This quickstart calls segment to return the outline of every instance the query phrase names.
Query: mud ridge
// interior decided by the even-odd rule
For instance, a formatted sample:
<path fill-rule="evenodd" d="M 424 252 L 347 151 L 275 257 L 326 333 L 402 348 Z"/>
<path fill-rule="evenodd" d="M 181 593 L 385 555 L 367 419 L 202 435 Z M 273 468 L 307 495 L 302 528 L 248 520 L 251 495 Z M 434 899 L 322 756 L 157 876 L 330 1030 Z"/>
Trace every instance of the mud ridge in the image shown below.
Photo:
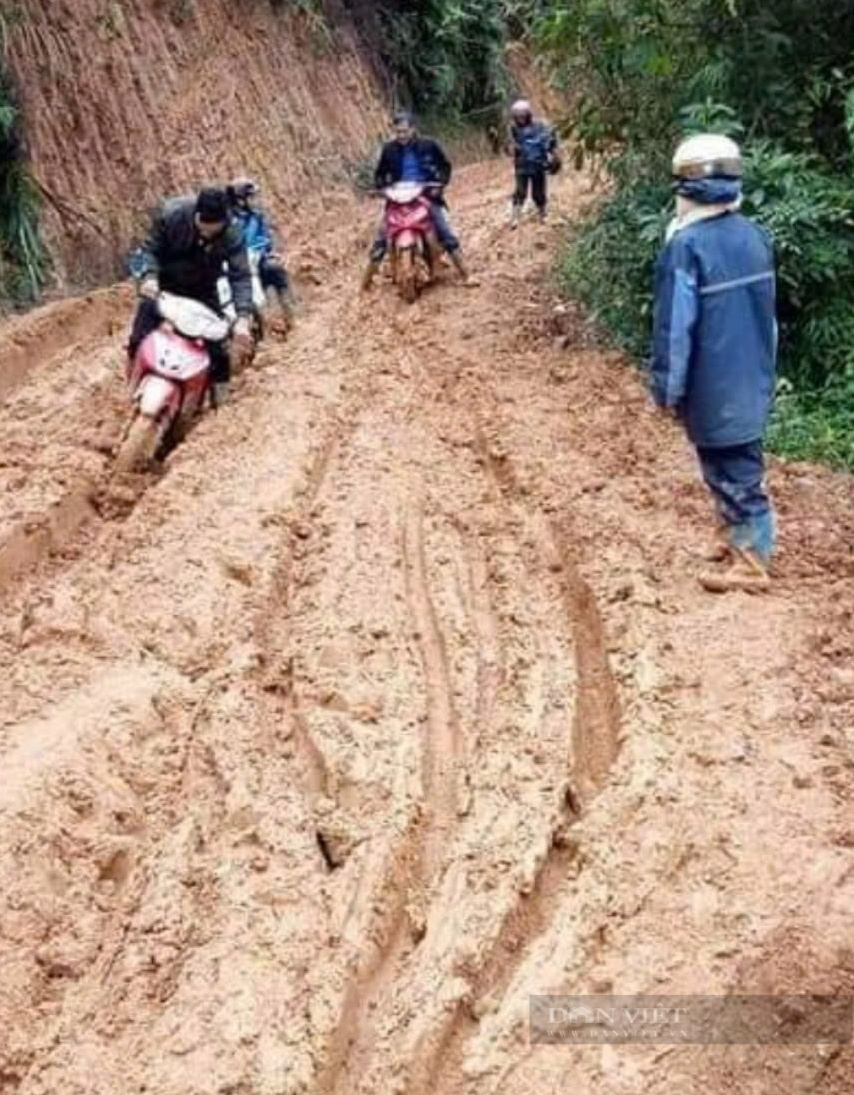
<path fill-rule="evenodd" d="M 61 553 L 80 534 L 87 523 L 98 515 L 95 506 L 95 488 L 90 481 L 79 482 L 48 510 L 38 518 L 19 525 L 12 530 L 0 544 L 0 592 L 4 591 L 28 573 L 35 570 L 49 556 Z"/>
<path fill-rule="evenodd" d="M 602 619 L 593 591 L 585 579 L 572 547 L 577 542 L 571 518 L 549 519 L 542 513 L 542 521 L 552 541 L 548 548 L 551 555 L 559 562 L 570 627 L 575 637 L 578 696 L 571 737 L 572 753 L 573 795 L 576 786 L 583 796 L 593 795 L 603 784 L 619 753 L 621 734 L 621 717 L 617 686 L 609 664 Z M 497 489 L 506 496 L 529 508 L 532 504 L 522 496 L 514 469 L 508 455 L 482 431 L 478 431 L 476 443 L 482 459 Z"/>
<path fill-rule="evenodd" d="M 428 814 L 425 868 L 427 878 L 436 883 L 455 818 L 466 811 L 464 758 L 458 717 L 454 708 L 446 649 L 428 584 L 423 529 L 423 508 L 411 508 L 406 515 L 403 545 L 408 597 L 425 678 L 427 706 L 422 766 L 423 796 Z"/>
<path fill-rule="evenodd" d="M 471 988 L 468 998 L 457 1005 L 447 1016 L 441 1028 L 431 1037 L 432 1045 L 423 1047 L 414 1069 L 407 1095 L 432 1095 L 440 1090 L 443 1095 L 453 1095 L 462 1090 L 461 1073 L 465 1043 L 477 1029 L 481 1015 L 488 1013 L 503 997 L 533 944 L 550 926 L 563 894 L 572 865 L 578 861 L 579 846 L 568 837 L 568 828 L 576 818 L 571 805 L 566 802 L 561 805 L 564 818 L 553 834 L 549 851 L 535 879 L 531 893 L 520 895 L 518 904 L 508 912 L 497 937 L 477 971 L 468 971 Z"/>
<path fill-rule="evenodd" d="M 622 730 L 620 705 L 616 682 L 610 668 L 603 622 L 594 593 L 584 578 L 571 546 L 575 541 L 571 523 L 554 521 L 551 525 L 556 551 L 564 566 L 564 588 L 570 617 L 576 638 L 578 692 L 572 730 L 573 774 L 584 801 L 602 788 L 619 754 Z"/>
<path fill-rule="evenodd" d="M 379 911 L 371 932 L 371 956 L 357 961 L 346 990 L 337 1027 L 324 1053 L 324 1064 L 315 1088 L 319 1095 L 334 1095 L 345 1092 L 352 1077 L 362 1075 L 370 1060 L 373 1029 L 370 1019 L 388 988 L 392 972 L 412 941 L 414 934 L 409 899 L 421 875 L 422 817 L 417 811 L 412 817 L 409 827 L 398 840 L 375 902 Z"/>
<path fill-rule="evenodd" d="M 426 701 L 421 758 L 422 803 L 409 830 L 396 849 L 383 888 L 389 899 L 379 901 L 385 923 L 379 934 L 386 941 L 378 947 L 371 962 L 359 972 L 349 986 L 341 1020 L 319 1092 L 342 1092 L 352 1076 L 366 1076 L 374 1054 L 374 1015 L 380 1014 L 382 1001 L 388 997 L 400 969 L 426 934 L 428 893 L 439 881 L 457 817 L 465 811 L 465 795 L 461 796 L 460 761 L 461 748 L 459 722 L 453 706 L 445 645 L 428 585 L 422 506 L 409 507 L 405 515 L 401 546 L 410 616 L 425 678 Z"/>

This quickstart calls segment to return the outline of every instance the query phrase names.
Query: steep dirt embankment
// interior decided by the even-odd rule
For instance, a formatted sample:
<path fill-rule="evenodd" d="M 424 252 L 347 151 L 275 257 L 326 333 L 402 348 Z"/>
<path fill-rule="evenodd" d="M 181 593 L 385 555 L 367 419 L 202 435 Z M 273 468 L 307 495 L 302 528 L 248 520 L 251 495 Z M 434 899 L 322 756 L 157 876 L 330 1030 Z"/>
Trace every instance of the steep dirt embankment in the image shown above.
<path fill-rule="evenodd" d="M 292 207 L 325 177 L 340 175 L 343 165 L 368 150 L 384 123 L 384 104 L 374 75 L 341 3 L 328 3 L 326 21 L 299 13 L 293 4 L 258 0 L 87 0 L 20 0 L 4 18 L 7 61 L 19 90 L 34 173 L 45 195 L 44 233 L 56 261 L 60 282 L 86 283 L 112 275 L 143 210 L 163 194 L 178 192 L 247 170 L 259 176 L 277 209 Z"/>

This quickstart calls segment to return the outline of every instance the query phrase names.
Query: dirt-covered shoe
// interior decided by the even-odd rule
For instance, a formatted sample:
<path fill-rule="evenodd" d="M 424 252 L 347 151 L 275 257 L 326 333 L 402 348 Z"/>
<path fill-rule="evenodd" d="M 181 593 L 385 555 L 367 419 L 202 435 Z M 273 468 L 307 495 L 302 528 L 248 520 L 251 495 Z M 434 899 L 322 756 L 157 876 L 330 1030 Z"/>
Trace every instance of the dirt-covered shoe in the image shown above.
<path fill-rule="evenodd" d="M 467 288 L 474 288 L 479 286 L 480 282 L 474 277 L 470 273 L 460 251 L 456 250 L 450 253 L 450 259 L 457 271 L 462 285 Z"/>
<path fill-rule="evenodd" d="M 717 572 L 705 572 L 699 576 L 700 583 L 707 591 L 721 593 L 733 591 L 741 591 L 753 593 L 764 592 L 770 588 L 771 580 L 765 565 L 755 552 L 747 550 L 732 549 L 733 562 L 728 569 Z"/>
<path fill-rule="evenodd" d="M 733 553 L 733 549 L 730 542 L 727 528 L 725 526 L 718 529 L 715 538 L 711 540 L 703 551 L 701 557 L 706 562 L 718 563 L 730 561 Z"/>
<path fill-rule="evenodd" d="M 219 409 L 227 402 L 229 394 L 229 382 L 217 382 L 212 385 L 211 390 L 211 404 L 215 409 Z"/>

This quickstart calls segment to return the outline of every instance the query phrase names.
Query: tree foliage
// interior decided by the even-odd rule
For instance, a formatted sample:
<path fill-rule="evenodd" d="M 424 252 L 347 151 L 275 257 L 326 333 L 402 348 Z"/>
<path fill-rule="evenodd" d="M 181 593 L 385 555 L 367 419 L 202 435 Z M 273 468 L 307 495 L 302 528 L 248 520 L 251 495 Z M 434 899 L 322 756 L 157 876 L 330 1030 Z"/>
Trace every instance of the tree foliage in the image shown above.
<path fill-rule="evenodd" d="M 446 123 L 468 118 L 485 126 L 495 121 L 505 109 L 512 82 L 506 62 L 507 48 L 511 40 L 524 36 L 551 6 L 544 0 L 380 0 L 378 6 L 385 65 L 394 76 L 396 97 L 400 103 Z"/>
<path fill-rule="evenodd" d="M 662 210 L 668 202 L 669 158 L 679 137 L 702 129 L 726 133 L 742 141 L 747 153 L 746 208 L 772 232 L 779 260 L 782 369 L 787 381 L 774 437 L 798 455 L 820 455 L 851 463 L 851 443 L 839 435 L 850 426 L 854 391 L 854 105 L 854 0 L 821 6 L 807 0 L 556 0 L 541 7 L 535 34 L 539 48 L 550 58 L 557 78 L 576 98 L 572 124 L 580 161 L 595 157 L 606 164 L 617 188 L 595 219 L 576 238 L 565 267 L 568 284 L 584 297 L 627 346 L 641 354 L 648 337 L 652 264 L 661 240 Z M 814 425 L 825 406 L 827 413 L 811 447 L 808 431 L 793 428 L 799 406 Z"/>
<path fill-rule="evenodd" d="M 10 84 L 0 69 L 0 304 L 4 301 L 15 303 L 36 299 L 47 275 L 47 258 L 38 233 L 39 211 L 39 194 L 28 172 L 19 127 L 19 119 Z"/>

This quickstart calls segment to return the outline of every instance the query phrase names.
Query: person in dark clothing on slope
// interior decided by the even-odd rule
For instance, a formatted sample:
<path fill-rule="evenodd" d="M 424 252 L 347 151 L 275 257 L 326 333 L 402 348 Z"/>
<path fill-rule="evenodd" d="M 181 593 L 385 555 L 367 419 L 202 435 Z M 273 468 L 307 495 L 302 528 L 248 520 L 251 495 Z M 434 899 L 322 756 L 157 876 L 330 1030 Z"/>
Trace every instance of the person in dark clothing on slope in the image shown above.
<path fill-rule="evenodd" d="M 447 186 L 452 176 L 452 165 L 436 140 L 419 136 L 412 118 L 407 112 L 399 112 L 393 118 L 394 138 L 384 145 L 375 171 L 374 186 L 378 192 L 401 181 L 410 182 L 435 183 L 440 188 Z M 453 231 L 448 220 L 446 202 L 439 188 L 432 197 L 432 210 L 433 224 L 440 244 L 449 256 L 466 285 L 474 284 L 463 261 L 459 240 Z M 385 229 L 385 214 L 371 249 L 370 260 L 362 282 L 363 289 L 369 289 L 388 249 Z"/>
<path fill-rule="evenodd" d="M 530 191 L 541 222 L 546 218 L 548 197 L 547 186 L 547 175 L 560 169 L 560 160 L 557 137 L 553 128 L 544 121 L 535 119 L 529 101 L 522 99 L 516 101 L 511 108 L 510 145 L 514 159 L 516 183 L 512 201 L 511 227 L 515 229 L 518 225 L 521 213 Z"/>
<path fill-rule="evenodd" d="M 656 403 L 683 424 L 696 449 L 702 473 L 717 509 L 720 537 L 708 555 L 709 561 L 728 563 L 728 568 L 701 573 L 700 582 L 708 591 L 761 591 L 769 587 L 768 567 L 775 545 L 775 517 L 764 483 L 763 437 L 773 401 L 777 345 L 775 268 L 772 244 L 764 230 L 741 214 L 743 166 L 739 145 L 721 135 L 703 134 L 682 142 L 672 161 L 677 208 L 656 270 L 652 387 Z"/>
<path fill-rule="evenodd" d="M 233 331 L 234 346 L 239 357 L 251 352 L 252 288 L 250 270 L 241 230 L 232 222 L 227 195 L 222 189 L 208 188 L 193 196 L 167 199 L 154 213 L 146 242 L 137 254 L 133 271 L 138 283 L 140 299 L 127 349 L 132 360 L 141 342 L 162 323 L 156 302 L 161 291 L 194 299 L 221 315 L 221 308 L 217 286 L 225 264 L 238 318 Z M 219 406 L 227 395 L 230 370 L 229 350 L 224 342 L 209 343 L 214 402 Z"/>

